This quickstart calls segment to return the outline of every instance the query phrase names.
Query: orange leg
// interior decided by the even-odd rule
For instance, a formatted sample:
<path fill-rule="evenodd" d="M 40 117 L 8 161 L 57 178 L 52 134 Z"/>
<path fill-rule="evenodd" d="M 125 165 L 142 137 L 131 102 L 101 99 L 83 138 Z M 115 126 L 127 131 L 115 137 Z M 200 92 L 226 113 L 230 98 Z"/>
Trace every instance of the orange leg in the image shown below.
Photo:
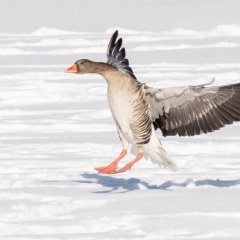
<path fill-rule="evenodd" d="M 143 157 L 143 153 L 142 152 L 138 153 L 138 154 L 135 159 L 128 163 L 123 167 L 121 168 L 117 171 L 115 172 L 118 173 L 125 172 L 126 170 L 130 170 L 133 165 L 137 162 Z"/>
<path fill-rule="evenodd" d="M 123 149 L 121 153 L 118 158 L 113 161 L 112 163 L 107 166 L 100 167 L 96 167 L 95 170 L 96 170 L 100 173 L 108 174 L 112 174 L 116 173 L 117 165 L 120 160 L 127 154 L 127 149 Z"/>

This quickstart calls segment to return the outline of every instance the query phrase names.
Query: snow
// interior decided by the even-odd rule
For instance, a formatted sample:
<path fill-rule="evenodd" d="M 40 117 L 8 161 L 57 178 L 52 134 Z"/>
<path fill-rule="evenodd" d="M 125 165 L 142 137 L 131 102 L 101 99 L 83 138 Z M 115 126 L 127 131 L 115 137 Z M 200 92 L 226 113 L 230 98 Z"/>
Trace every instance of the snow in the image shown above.
<path fill-rule="evenodd" d="M 227 36 L 225 37 L 231 36 L 229 37 L 239 36 L 240 34 L 240 25 L 238 24 L 222 24 L 215 27 L 215 28 L 205 32 L 179 28 L 171 30 L 172 31 L 165 31 L 162 33 L 169 37 L 174 37 L 172 38 L 181 37 L 199 38 L 210 37 L 222 37 Z"/>
<path fill-rule="evenodd" d="M 240 164 L 239 160 L 240 148 L 240 124 L 236 123 L 213 133 L 189 138 L 171 137 L 163 138 L 159 130 L 158 135 L 164 147 L 180 169 L 175 173 L 161 169 L 148 160 L 141 160 L 130 171 L 114 175 L 100 175 L 93 168 L 110 163 L 122 151 L 115 125 L 108 106 L 106 94 L 107 88 L 106 82 L 98 75 L 81 75 L 65 74 L 63 70 L 82 57 L 98 61 L 106 61 L 106 48 L 111 34 L 118 29 L 134 72 L 140 81 L 154 87 L 164 87 L 190 85 L 206 83 L 215 77 L 215 85 L 235 83 L 240 82 L 239 39 L 239 22 L 223 22 L 227 14 L 230 18 L 232 13 L 228 12 L 223 18 L 219 15 L 213 26 L 191 28 L 193 23 L 199 24 L 193 16 L 188 27 L 180 20 L 162 28 L 141 28 L 126 21 L 121 24 L 113 19 L 115 26 L 111 24 L 103 29 L 106 24 L 107 17 L 102 16 L 96 31 L 90 23 L 89 30 L 73 29 L 61 27 L 63 23 L 53 26 L 53 17 L 49 19 L 49 25 L 40 25 L 34 29 L 9 32 L 5 31 L 0 32 L 0 112 L 0 239 L 33 240 L 48 240 L 139 239 L 153 240 L 199 239 L 224 240 L 239 239 L 240 231 Z M 134 157 L 130 152 L 118 165 L 122 166 Z M 214 19 L 212 15 L 208 15 L 210 21 Z M 135 16 L 141 22 L 145 19 Z"/>

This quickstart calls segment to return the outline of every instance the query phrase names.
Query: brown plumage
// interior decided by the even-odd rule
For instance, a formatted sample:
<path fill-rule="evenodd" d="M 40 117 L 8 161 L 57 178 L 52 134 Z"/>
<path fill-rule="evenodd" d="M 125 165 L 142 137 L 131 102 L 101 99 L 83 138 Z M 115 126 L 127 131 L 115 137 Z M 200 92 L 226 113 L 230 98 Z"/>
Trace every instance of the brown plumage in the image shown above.
<path fill-rule="evenodd" d="M 159 165 L 172 170 L 176 170 L 177 168 L 165 151 L 157 137 L 155 131 L 157 128 L 161 129 L 163 136 L 171 136 L 175 135 L 184 136 L 193 136 L 198 134 L 211 132 L 235 121 L 240 121 L 240 83 L 236 84 L 221 86 L 209 87 L 213 82 L 207 84 L 196 86 L 166 88 L 158 89 L 149 87 L 145 84 L 140 83 L 134 74 L 132 69 L 129 65 L 125 50 L 122 46 L 122 39 L 117 39 L 119 33 L 116 31 L 113 35 L 109 43 L 107 53 L 108 58 L 107 63 L 95 62 L 85 59 L 77 60 L 75 64 L 66 70 L 66 72 L 82 74 L 87 73 L 95 73 L 99 74 L 105 78 L 108 84 L 108 100 L 111 111 L 116 124 L 119 136 L 121 140 L 123 149 L 120 155 L 110 165 L 96 168 L 101 173 L 109 174 L 122 172 L 131 168 L 135 163 L 141 159 L 144 153 L 148 154 L 153 162 Z M 129 144 L 137 147 L 139 152 L 136 158 L 117 171 L 117 163 L 126 155 Z"/>

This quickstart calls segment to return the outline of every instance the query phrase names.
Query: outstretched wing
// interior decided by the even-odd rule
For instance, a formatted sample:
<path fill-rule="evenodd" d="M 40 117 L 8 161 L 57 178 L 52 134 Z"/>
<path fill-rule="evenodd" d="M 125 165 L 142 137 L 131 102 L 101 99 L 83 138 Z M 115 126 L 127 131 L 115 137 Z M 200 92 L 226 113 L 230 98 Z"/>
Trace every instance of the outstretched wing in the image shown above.
<path fill-rule="evenodd" d="M 160 128 L 164 136 L 173 136 L 178 134 L 180 136 L 192 136 L 214 131 L 220 129 L 226 125 L 231 124 L 235 121 L 240 121 L 240 83 L 237 84 L 212 87 L 206 87 L 208 84 L 196 86 L 173 88 L 157 89 L 145 87 L 145 99 L 148 103 L 150 107 L 151 120 L 156 128 Z"/>
<path fill-rule="evenodd" d="M 125 58 L 126 55 L 125 48 L 121 48 L 122 44 L 122 38 L 120 38 L 117 40 L 118 35 L 118 31 L 119 30 L 115 31 L 110 40 L 107 51 L 107 59 L 108 57 L 107 63 L 115 67 L 119 70 L 123 72 L 128 75 L 129 75 L 135 79 L 137 79 L 134 74 L 133 71 L 129 65 L 129 63 L 128 59 Z"/>

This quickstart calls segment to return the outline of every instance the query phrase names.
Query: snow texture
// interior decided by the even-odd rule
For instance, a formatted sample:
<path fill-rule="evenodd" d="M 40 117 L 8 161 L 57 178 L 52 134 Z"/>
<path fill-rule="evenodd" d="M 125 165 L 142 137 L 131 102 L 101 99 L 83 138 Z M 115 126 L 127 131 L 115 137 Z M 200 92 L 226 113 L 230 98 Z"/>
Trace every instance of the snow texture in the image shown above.
<path fill-rule="evenodd" d="M 223 240 L 240 239 L 240 124 L 236 123 L 216 132 L 189 138 L 171 137 L 164 138 L 158 130 L 158 135 L 164 147 L 180 169 L 173 173 L 160 168 L 148 160 L 141 160 L 129 172 L 113 175 L 100 175 L 93 168 L 108 164 L 120 153 L 121 147 L 113 120 L 108 106 L 106 94 L 107 88 L 106 82 L 97 75 L 82 75 L 65 74 L 63 70 L 82 57 L 98 61 L 106 61 L 106 48 L 112 33 L 117 29 L 123 40 L 131 65 L 138 80 L 154 87 L 165 87 L 200 84 L 208 82 L 215 76 L 215 84 L 221 85 L 240 82 L 240 17 L 234 18 L 235 10 L 231 3 L 221 1 L 216 5 L 220 12 L 217 16 L 212 14 L 216 1 L 183 1 L 181 6 L 176 1 L 153 1 L 153 5 L 149 6 L 149 1 L 140 1 L 139 14 L 131 23 L 123 16 L 129 16 L 133 3 L 129 3 L 129 12 L 125 5 L 112 1 L 103 1 L 103 6 L 110 10 L 114 9 L 114 3 L 122 12 L 122 23 L 115 19 L 108 24 L 109 11 L 105 16 L 98 12 L 99 26 L 95 25 L 86 17 L 89 27 L 84 22 L 82 27 L 67 28 L 63 21 L 55 22 L 54 11 L 60 14 L 65 11 L 68 17 L 78 1 L 52 1 L 51 9 L 55 6 L 51 17 L 43 2 L 42 7 L 45 11 L 49 25 L 44 18 L 44 14 L 35 18 L 30 18 L 31 14 L 41 10 L 41 3 L 33 0 L 28 11 L 17 7 L 19 3 L 31 2 L 15 1 L 16 6 L 9 3 L 1 8 L 9 12 L 8 6 L 25 14 L 19 20 L 19 27 L 11 25 L 12 21 L 6 14 L 2 15 L 11 31 L 1 30 L 0 35 L 0 149 L 0 240 L 45 240 L 142 239 L 151 240 L 200 239 Z M 193 14 L 189 14 L 189 26 L 182 19 L 186 15 L 178 13 L 190 10 L 196 10 L 197 17 L 205 8 L 207 21 L 203 22 Z M 119 164 L 121 166 L 134 157 L 130 152 Z M 157 19 L 154 11 L 155 7 L 169 10 L 161 13 Z M 71 21 L 76 22 L 78 17 L 80 22 L 85 20 L 73 11 Z M 25 29 L 23 23 L 24 16 L 29 22 Z M 141 18 L 145 8 L 148 18 Z M 136 22 L 136 19 L 143 24 L 142 30 Z M 62 20 L 68 20 L 62 13 Z M 231 23 L 226 20 L 235 18 Z M 84 1 L 90 9 L 91 5 Z M 160 27 L 162 21 L 164 28 Z"/>

